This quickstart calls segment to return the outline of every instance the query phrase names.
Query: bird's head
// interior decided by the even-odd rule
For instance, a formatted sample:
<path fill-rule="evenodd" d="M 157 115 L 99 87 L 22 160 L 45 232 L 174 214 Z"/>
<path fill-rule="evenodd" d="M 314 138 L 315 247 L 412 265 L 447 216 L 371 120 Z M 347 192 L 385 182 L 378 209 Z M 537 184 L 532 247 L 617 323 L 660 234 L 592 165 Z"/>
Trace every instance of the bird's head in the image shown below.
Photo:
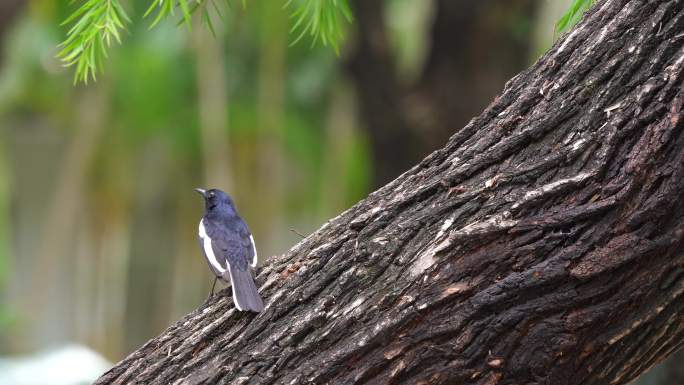
<path fill-rule="evenodd" d="M 217 212 L 223 215 L 228 215 L 232 216 L 237 214 L 234 204 L 230 196 L 221 190 L 217 189 L 211 189 L 207 190 L 199 188 L 194 189 L 205 198 L 205 208 L 207 212 Z"/>

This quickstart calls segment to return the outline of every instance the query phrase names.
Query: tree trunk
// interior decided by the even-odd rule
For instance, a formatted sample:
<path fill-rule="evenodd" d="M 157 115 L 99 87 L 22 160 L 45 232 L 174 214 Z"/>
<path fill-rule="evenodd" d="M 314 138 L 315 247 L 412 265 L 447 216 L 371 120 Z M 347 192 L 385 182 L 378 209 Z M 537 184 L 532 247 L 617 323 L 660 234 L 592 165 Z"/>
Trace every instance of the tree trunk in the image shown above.
<path fill-rule="evenodd" d="M 357 383 L 452 384 L 626 384 L 684 344 L 684 142 L 682 111 L 684 104 L 684 3 L 680 0 L 599 0 L 577 28 L 562 38 L 537 64 L 508 82 L 502 94 L 479 116 L 452 136 L 445 147 L 328 223 L 284 255 L 270 259 L 258 275 L 258 283 L 268 305 L 260 315 L 236 312 L 225 290 L 116 365 L 97 384 Z"/>

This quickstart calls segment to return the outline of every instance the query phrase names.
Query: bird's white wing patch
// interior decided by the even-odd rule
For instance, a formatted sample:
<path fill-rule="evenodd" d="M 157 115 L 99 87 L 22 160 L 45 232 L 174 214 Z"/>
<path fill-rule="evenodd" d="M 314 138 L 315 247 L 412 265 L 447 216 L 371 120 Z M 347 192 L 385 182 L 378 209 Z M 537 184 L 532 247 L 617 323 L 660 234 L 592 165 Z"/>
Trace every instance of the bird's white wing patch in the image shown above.
<path fill-rule="evenodd" d="M 251 244 L 254 251 L 254 253 L 253 260 L 251 265 L 252 267 L 256 267 L 257 263 L 257 250 L 255 244 L 254 239 L 252 235 L 250 235 Z"/>
<path fill-rule="evenodd" d="M 199 224 L 199 236 L 202 240 L 202 243 L 205 254 L 209 261 L 209 262 L 215 269 L 221 273 L 224 273 L 226 270 L 218 261 L 214 253 L 211 243 L 211 239 L 206 233 L 205 228 L 203 222 L 203 218 Z"/>

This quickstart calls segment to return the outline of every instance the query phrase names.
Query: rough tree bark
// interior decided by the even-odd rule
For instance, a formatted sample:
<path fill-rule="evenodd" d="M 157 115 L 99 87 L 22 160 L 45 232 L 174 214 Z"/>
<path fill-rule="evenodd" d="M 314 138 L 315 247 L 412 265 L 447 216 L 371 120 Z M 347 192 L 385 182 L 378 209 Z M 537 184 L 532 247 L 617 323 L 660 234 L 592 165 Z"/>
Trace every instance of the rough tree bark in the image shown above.
<path fill-rule="evenodd" d="M 270 259 L 257 277 L 268 307 L 259 315 L 236 312 L 225 291 L 176 323 L 107 372 L 97 384 L 357 383 L 452 384 L 625 384 L 684 344 L 684 162 L 684 88 L 684 3 L 680 0 L 600 0 L 577 27 L 557 43 L 539 62 L 510 81 L 497 99 L 482 114 L 452 136 L 445 147 L 324 226 L 284 255 Z"/>

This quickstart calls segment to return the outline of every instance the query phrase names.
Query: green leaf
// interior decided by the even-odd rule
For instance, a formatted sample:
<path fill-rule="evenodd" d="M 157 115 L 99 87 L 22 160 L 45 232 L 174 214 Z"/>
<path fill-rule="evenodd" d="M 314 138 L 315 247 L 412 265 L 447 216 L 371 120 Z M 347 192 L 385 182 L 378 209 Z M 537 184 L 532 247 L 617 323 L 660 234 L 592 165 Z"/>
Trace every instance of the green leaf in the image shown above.
<path fill-rule="evenodd" d="M 291 29 L 291 33 L 297 33 L 296 37 L 290 45 L 298 43 L 304 36 L 308 35 L 312 37 L 312 45 L 320 42 L 324 45 L 330 45 L 339 55 L 339 46 L 344 37 L 344 22 L 352 23 L 353 19 L 351 9 L 347 0 L 288 0 L 284 6 L 293 8 L 290 18 L 294 19 L 294 23 Z"/>
<path fill-rule="evenodd" d="M 582 16 L 593 4 L 596 0 L 573 0 L 569 8 L 557 22 L 555 27 L 555 31 L 560 34 L 564 32 L 575 24 L 580 20 Z"/>
<path fill-rule="evenodd" d="M 216 37 L 216 33 L 210 16 L 208 10 L 205 8 L 203 11 L 203 17 L 205 22 L 209 28 L 212 33 L 213 36 Z"/>
<path fill-rule="evenodd" d="M 121 43 L 121 30 L 126 30 L 126 24 L 131 21 L 118 0 L 86 0 L 77 10 L 64 21 L 62 25 L 73 24 L 67 33 L 67 38 L 60 44 L 61 50 L 57 55 L 65 66 L 75 66 L 74 83 L 81 81 L 87 83 L 89 78 L 95 80 L 97 72 L 101 71 L 104 59 L 107 55 L 107 49 L 111 46 L 112 40 Z"/>
<path fill-rule="evenodd" d="M 182 11 L 186 26 L 190 31 L 192 27 L 191 24 L 191 16 L 190 9 L 187 4 L 186 0 L 178 0 L 178 2 Z"/>

